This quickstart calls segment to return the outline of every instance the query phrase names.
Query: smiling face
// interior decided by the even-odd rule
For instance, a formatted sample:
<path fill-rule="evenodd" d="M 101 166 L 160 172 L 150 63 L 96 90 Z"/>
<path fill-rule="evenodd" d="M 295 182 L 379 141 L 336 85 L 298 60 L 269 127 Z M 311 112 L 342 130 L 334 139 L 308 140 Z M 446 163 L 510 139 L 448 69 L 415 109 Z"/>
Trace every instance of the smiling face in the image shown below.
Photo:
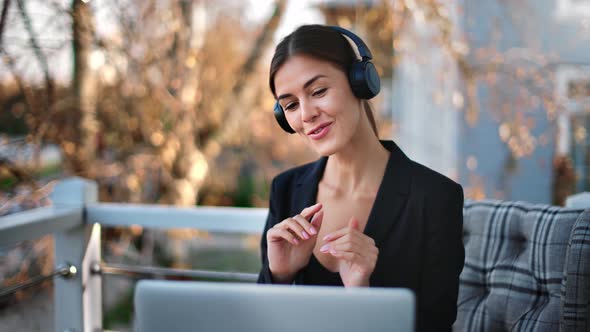
<path fill-rule="evenodd" d="M 363 113 L 360 100 L 353 95 L 346 74 L 338 67 L 329 62 L 305 55 L 294 55 L 287 60 L 276 73 L 274 81 L 277 98 L 285 113 L 286 118 L 291 127 L 301 136 L 305 139 L 307 144 L 318 153 L 323 156 L 334 154 L 347 146 L 359 129 Z"/>

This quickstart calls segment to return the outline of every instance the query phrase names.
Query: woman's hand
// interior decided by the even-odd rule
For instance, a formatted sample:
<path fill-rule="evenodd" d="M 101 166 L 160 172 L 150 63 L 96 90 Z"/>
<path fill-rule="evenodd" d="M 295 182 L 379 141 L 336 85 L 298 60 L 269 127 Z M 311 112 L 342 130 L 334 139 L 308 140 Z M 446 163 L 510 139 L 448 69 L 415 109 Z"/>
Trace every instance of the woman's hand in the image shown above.
<path fill-rule="evenodd" d="M 296 273 L 308 264 L 310 258 L 313 251 L 323 218 L 322 203 L 318 203 L 302 210 L 300 214 L 284 220 L 268 230 L 266 237 L 267 238 L 268 250 L 267 255 L 269 263 L 269 268 L 273 277 L 277 282 L 288 283 L 292 281 Z M 307 221 L 313 216 L 311 222 Z"/>
<path fill-rule="evenodd" d="M 327 243 L 319 249 L 321 252 L 328 253 L 335 257 L 339 260 L 339 272 L 342 280 L 345 287 L 369 286 L 369 279 L 375 268 L 379 251 L 375 244 L 374 240 L 359 230 L 359 223 L 357 219 L 352 217 L 348 226 L 326 235 L 324 239 Z"/>

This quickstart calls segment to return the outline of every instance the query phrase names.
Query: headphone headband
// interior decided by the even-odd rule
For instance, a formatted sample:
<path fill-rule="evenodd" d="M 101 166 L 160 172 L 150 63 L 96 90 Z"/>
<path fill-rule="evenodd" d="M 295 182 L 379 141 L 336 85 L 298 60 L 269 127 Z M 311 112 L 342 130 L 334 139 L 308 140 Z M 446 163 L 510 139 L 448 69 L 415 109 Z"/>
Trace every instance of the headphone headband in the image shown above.
<path fill-rule="evenodd" d="M 329 27 L 333 29 L 348 37 L 353 41 L 357 48 L 362 59 L 363 60 L 368 60 L 372 59 L 372 55 L 369 49 L 362 39 L 352 32 L 348 30 L 338 26 L 331 26 Z"/>

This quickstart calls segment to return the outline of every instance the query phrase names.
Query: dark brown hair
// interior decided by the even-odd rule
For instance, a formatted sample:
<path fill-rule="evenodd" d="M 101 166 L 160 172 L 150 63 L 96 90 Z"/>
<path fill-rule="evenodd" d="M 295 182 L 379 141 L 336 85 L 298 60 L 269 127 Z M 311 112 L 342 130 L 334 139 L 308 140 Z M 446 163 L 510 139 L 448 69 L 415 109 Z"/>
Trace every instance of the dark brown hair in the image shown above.
<path fill-rule="evenodd" d="M 326 61 L 335 65 L 343 71 L 347 77 L 350 67 L 357 57 L 352 45 L 348 41 L 341 33 L 327 26 L 321 25 L 302 25 L 293 32 L 282 39 L 280 43 L 276 46 L 275 52 L 271 62 L 269 77 L 269 86 L 276 99 L 274 79 L 277 72 L 281 67 L 291 56 L 298 55 L 308 55 L 320 60 Z M 378 135 L 375 120 L 372 111 L 371 105 L 368 100 L 363 100 L 362 104 L 368 119 L 375 134 Z"/>

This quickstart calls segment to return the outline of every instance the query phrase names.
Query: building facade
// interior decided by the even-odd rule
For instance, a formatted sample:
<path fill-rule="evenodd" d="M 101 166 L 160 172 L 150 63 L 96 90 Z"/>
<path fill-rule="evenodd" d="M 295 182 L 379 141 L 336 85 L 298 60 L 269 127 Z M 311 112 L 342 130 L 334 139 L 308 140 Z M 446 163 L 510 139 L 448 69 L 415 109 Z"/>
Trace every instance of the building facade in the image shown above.
<path fill-rule="evenodd" d="M 436 41 L 441 28 L 427 18 L 429 14 L 414 10 L 412 23 L 408 25 L 401 42 L 401 60 L 395 69 L 393 85 L 393 120 L 397 128 L 394 137 L 411 158 L 453 178 L 463 185 L 468 196 L 474 198 L 484 197 L 545 203 L 554 202 L 556 173 L 553 168 L 557 157 L 564 156 L 573 162 L 576 192 L 588 190 L 589 139 L 586 131 L 589 125 L 590 69 L 590 2 L 571 0 L 536 0 L 532 1 L 459 1 L 448 7 L 448 16 L 453 25 L 451 49 L 455 51 L 468 50 L 462 59 L 476 72 L 469 78 L 455 55 Z M 472 110 L 474 92 L 477 100 L 476 113 Z"/>

